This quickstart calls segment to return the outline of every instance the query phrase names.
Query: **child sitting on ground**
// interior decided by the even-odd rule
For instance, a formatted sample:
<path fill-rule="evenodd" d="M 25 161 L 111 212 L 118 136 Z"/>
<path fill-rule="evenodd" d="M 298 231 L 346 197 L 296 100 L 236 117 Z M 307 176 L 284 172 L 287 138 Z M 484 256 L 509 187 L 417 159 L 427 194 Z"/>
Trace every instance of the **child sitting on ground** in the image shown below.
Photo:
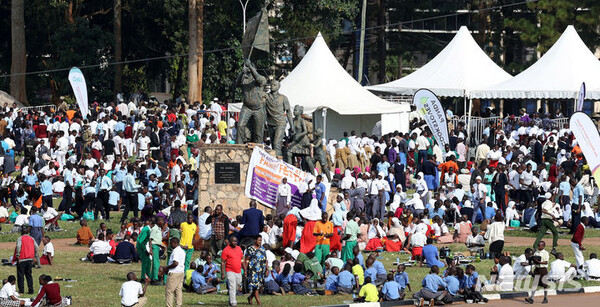
<path fill-rule="evenodd" d="M 472 299 L 475 304 L 482 301 L 486 304 L 489 300 L 481 295 L 479 281 L 479 276 L 474 266 L 470 264 L 466 266 L 465 273 L 465 282 L 464 295 L 465 299 Z"/>
<path fill-rule="evenodd" d="M 408 288 L 412 293 L 408 275 L 405 271 L 406 267 L 404 264 L 400 264 L 399 266 L 398 264 L 397 270 L 394 276 L 394 280 L 399 284 L 402 289 L 402 297 L 404 297 L 404 289 Z"/>
<path fill-rule="evenodd" d="M 335 266 L 331 268 L 331 273 L 327 278 L 326 277 L 324 290 L 326 295 L 331 294 L 336 294 L 338 291 L 338 280 L 339 280 L 338 276 L 339 272 L 339 267 Z"/>
<path fill-rule="evenodd" d="M 207 281 L 203 275 L 204 268 L 202 266 L 198 266 L 191 276 L 191 280 L 193 289 L 197 294 L 203 294 L 216 292 L 217 290 L 213 285 L 208 282 Z"/>
<path fill-rule="evenodd" d="M 390 272 L 387 276 L 387 282 L 383 286 L 381 290 L 381 296 L 384 301 L 395 301 L 400 300 L 404 298 L 403 288 L 394 279 L 394 275 Z"/>
<path fill-rule="evenodd" d="M 192 275 L 196 270 L 197 266 L 193 261 L 190 265 L 189 269 L 185 271 L 184 281 L 183 288 L 185 289 L 189 292 L 193 292 L 192 281 Z"/>
<path fill-rule="evenodd" d="M 287 292 L 291 292 L 292 290 L 291 283 L 292 285 L 292 275 L 291 271 L 292 267 L 289 263 L 284 265 L 282 272 L 276 276 L 276 280 L 278 284 L 282 291 L 282 294 L 285 294 Z"/>
<path fill-rule="evenodd" d="M 300 272 L 304 271 L 303 264 L 297 263 L 294 267 L 294 273 L 292 276 L 292 289 L 295 294 L 304 295 L 313 294 L 314 292 L 308 288 L 308 282 L 309 278 Z"/>
<path fill-rule="evenodd" d="M 81 227 L 77 232 L 77 241 L 74 245 L 80 245 L 89 246 L 93 240 L 94 238 L 90 228 L 87 225 L 87 221 L 85 220 L 81 220 L 80 223 Z"/>
<path fill-rule="evenodd" d="M 373 284 L 370 276 L 366 276 L 365 279 L 365 283 L 361 288 L 359 292 L 359 296 L 354 300 L 357 302 L 378 302 L 379 300 L 378 292 L 377 287 Z"/>
<path fill-rule="evenodd" d="M 364 284 L 364 278 L 365 276 L 363 267 L 360 265 L 360 261 L 358 258 L 354 258 L 353 263 L 352 269 L 351 270 L 353 275 L 354 275 L 358 282 L 358 285 L 361 286 Z"/>
<path fill-rule="evenodd" d="M 353 272 L 350 271 L 354 269 L 348 262 L 344 267 L 343 271 L 339 272 L 338 277 L 338 283 L 337 292 L 345 293 L 350 294 L 354 289 L 354 288 L 358 289 L 357 281 L 356 277 Z M 362 271 L 362 266 L 361 269 Z"/>
<path fill-rule="evenodd" d="M 281 288 L 277 282 L 278 275 L 279 275 L 275 269 L 271 269 L 267 272 L 267 276 L 265 278 L 264 293 L 270 295 L 280 295 L 283 293 L 282 292 Z M 272 264 L 274 268 L 279 267 L 280 263 L 279 260 L 275 260 Z"/>

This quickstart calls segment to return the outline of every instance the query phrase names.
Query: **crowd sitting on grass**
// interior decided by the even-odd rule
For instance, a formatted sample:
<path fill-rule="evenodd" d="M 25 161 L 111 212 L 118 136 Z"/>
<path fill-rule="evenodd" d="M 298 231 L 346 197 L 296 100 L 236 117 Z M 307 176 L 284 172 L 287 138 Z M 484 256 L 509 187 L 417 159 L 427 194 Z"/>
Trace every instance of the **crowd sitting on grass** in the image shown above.
<path fill-rule="evenodd" d="M 596 208 L 598 188 L 579 146 L 567 126 L 557 128 L 544 113 L 530 115 L 523 111 L 500 122 L 490 122 L 479 136 L 470 136 L 464 123 L 449 127 L 450 143 L 441 149 L 428 126 L 413 113 L 409 133 L 396 132 L 383 135 L 345 133 L 342 139 L 325 141 L 326 162 L 311 171 L 317 179 L 298 188 L 302 202 L 292 205 L 289 185 L 284 177 L 277 191 L 276 207 L 265 215 L 254 200 L 240 216 L 226 216 L 222 205 L 207 206 L 198 202 L 199 167 L 203 145 L 234 142 L 237 124 L 223 116 L 225 106 L 216 101 L 209 106 L 180 100 L 154 104 L 137 97 L 105 105 L 93 104 L 90 115 L 84 119 L 76 108 L 65 105 L 26 113 L 7 106 L 0 111 L 0 163 L 3 177 L 0 183 L 0 221 L 9 223 L 11 232 L 19 234 L 13 258 L 6 260 L 17 267 L 17 293 L 24 293 L 25 278 L 30 295 L 34 294 L 31 268 L 56 263 L 50 232 L 60 230 L 59 221 L 79 220 L 81 227 L 76 234 L 76 244 L 90 248 L 80 259 L 92 263 L 141 263 L 141 273 L 129 273 L 121 291 L 123 306 L 144 305 L 146 288 L 137 282 L 138 275 L 145 285 L 166 287 L 166 306 L 182 305 L 183 288 L 202 295 L 227 290 L 231 307 L 237 305 L 237 290 L 248 294 L 248 302 L 260 304 L 260 294 L 333 295 L 339 293 L 355 293 L 357 301 L 402 300 L 410 286 L 411 266 L 426 266 L 431 270 L 411 296 L 419 303 L 449 303 L 457 300 L 486 301 L 481 291 L 513 291 L 513 280 L 532 275 L 565 282 L 573 278 L 599 279 L 597 256 L 591 253 L 586 261 L 584 242 L 586 227 L 600 227 L 600 214 Z M 539 232 L 533 247 L 515 260 L 504 249 L 504 231 L 523 227 Z M 567 264 L 556 250 L 559 228 L 569 229 L 576 264 Z M 470 262 L 488 258 L 497 262 L 490 272 L 491 280 L 481 280 L 473 264 L 461 265 L 460 260 Z M 111 220 L 111 212 L 122 211 L 119 229 L 109 229 L 105 223 L 95 233 L 86 225 L 89 220 Z M 387 252 L 406 253 L 411 261 L 396 264 L 393 273 L 378 259 Z M 306 158 L 294 156 L 287 146 L 293 138 L 286 137 L 282 151 L 283 159 L 306 169 Z M 464 244 L 468 252 L 458 256 L 439 246 L 452 243 Z M 543 239 L 547 230 L 552 232 L 552 246 L 547 250 Z M 11 294 L 0 301 L 1 306 L 15 304 Z M 326 195 L 326 184 L 339 194 Z M 194 261 L 194 249 L 202 252 Z M 44 285 L 54 285 L 44 277 Z"/>

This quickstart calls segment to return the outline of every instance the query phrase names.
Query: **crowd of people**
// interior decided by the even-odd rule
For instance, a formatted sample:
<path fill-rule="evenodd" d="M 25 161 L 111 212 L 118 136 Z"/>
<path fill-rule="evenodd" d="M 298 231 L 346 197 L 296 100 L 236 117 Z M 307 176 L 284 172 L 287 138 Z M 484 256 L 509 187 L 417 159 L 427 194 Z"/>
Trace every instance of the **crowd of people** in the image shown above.
<path fill-rule="evenodd" d="M 463 123 L 450 127 L 450 143 L 441 149 L 424 121 L 414 118 L 407 133 L 396 132 L 381 136 L 357 135 L 353 130 L 338 140 L 322 140 L 325 157 L 313 171 L 317 179 L 300 187 L 301 204 L 291 205 L 291 189 L 285 178 L 277 189 L 277 208 L 265 215 L 254 200 L 240 216 L 226 216 L 222 206 L 198 205 L 198 173 L 202 146 L 235 141 L 236 121 L 225 116 L 225 107 L 216 100 L 209 106 L 177 100 L 170 103 L 149 102 L 136 95 L 130 101 L 101 106 L 93 103 L 90 115 L 84 120 L 76 108 L 63 105 L 53 109 L 23 112 L 6 106 L 0 111 L 0 162 L 3 171 L 0 187 L 0 222 L 12 223 L 11 231 L 21 233 L 12 261 L 17 267 L 17 278 L 9 277 L 0 295 L 0 307 L 32 303 L 18 298 L 27 279 L 29 294 L 33 294 L 32 267 L 54 264 L 54 250 L 49 233 L 60 229 L 59 220 L 80 220 L 76 244 L 90 247 L 82 261 L 97 263 L 122 263 L 141 262 L 141 274 L 128 273 L 120 292 L 123 306 L 144 306 L 147 285 L 166 286 L 166 306 L 181 306 L 184 290 L 201 294 L 217 292 L 226 284 L 230 306 L 236 306 L 238 290 L 249 294 L 247 302 L 261 304 L 261 294 L 281 295 L 291 293 L 302 295 L 354 293 L 357 301 L 403 300 L 406 287 L 412 291 L 409 281 L 410 265 L 428 266 L 430 271 L 412 297 L 421 303 L 450 303 L 456 300 L 487 301 L 480 291 L 510 291 L 521 276 L 535 275 L 544 288 L 548 279 L 566 281 L 572 278 L 600 279 L 598 260 L 594 253 L 585 261 L 583 241 L 586 227 L 600 227 L 600 213 L 594 208 L 599 191 L 580 149 L 568 127 L 554 127 L 548 116 L 528 115 L 523 109 L 519 116 L 508 116 L 501 122 L 489 122 L 476 144 Z M 518 226 L 538 231 L 536 243 L 515 261 L 504 251 L 504 231 Z M 465 259 L 496 259 L 491 281 L 481 280 L 473 265 L 461 266 L 440 244 L 463 243 L 469 251 L 461 256 Z M 557 249 L 558 227 L 570 230 L 576 264 L 567 263 Z M 382 252 L 408 252 L 413 262 L 386 268 L 377 256 Z M 111 220 L 111 212 L 122 211 L 119 230 L 108 229 L 105 223 L 94 233 L 87 225 L 87 220 Z M 304 168 L 307 162 L 295 155 L 289 157 L 287 136 L 281 148 L 282 158 Z M 548 229 L 553 233 L 552 248 L 547 252 L 543 237 Z M 338 194 L 325 195 L 325 183 L 329 183 Z M 60 305 L 55 294 L 44 294 L 49 302 Z M 56 284 L 43 275 L 44 286 Z M 194 249 L 202 251 L 199 258 L 193 259 Z M 557 259 L 550 263 L 549 253 Z"/>

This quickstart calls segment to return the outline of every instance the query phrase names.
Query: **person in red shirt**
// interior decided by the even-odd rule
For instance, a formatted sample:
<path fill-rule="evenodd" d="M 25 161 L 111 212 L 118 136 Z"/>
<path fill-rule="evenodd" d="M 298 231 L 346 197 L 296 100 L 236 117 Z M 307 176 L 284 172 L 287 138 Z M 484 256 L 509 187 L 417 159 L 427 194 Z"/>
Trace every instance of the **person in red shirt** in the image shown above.
<path fill-rule="evenodd" d="M 231 236 L 229 240 L 229 245 L 223 249 L 221 256 L 222 260 L 221 269 L 222 267 L 221 276 L 222 281 L 227 277 L 228 284 L 229 302 L 230 306 L 237 306 L 236 295 L 238 289 L 242 282 L 241 267 L 242 269 L 242 260 L 244 256 L 241 248 L 237 246 L 238 240 L 236 236 Z"/>
<path fill-rule="evenodd" d="M 576 229 L 571 240 L 571 246 L 574 252 L 577 266 L 577 270 L 580 275 L 585 276 L 585 271 L 583 270 L 584 258 L 582 251 L 585 250 L 584 246 L 582 245 L 582 241 L 584 237 L 585 232 L 585 228 L 588 224 L 588 217 L 582 217 L 579 224 Z"/>
<path fill-rule="evenodd" d="M 43 300 L 45 300 L 45 303 L 39 304 L 45 306 L 56 306 L 60 305 L 66 307 L 68 298 L 63 299 L 60 293 L 60 287 L 58 283 L 52 282 L 52 277 L 47 275 L 40 275 L 39 282 L 41 289 L 39 293 L 30 306 L 34 306 Z"/>

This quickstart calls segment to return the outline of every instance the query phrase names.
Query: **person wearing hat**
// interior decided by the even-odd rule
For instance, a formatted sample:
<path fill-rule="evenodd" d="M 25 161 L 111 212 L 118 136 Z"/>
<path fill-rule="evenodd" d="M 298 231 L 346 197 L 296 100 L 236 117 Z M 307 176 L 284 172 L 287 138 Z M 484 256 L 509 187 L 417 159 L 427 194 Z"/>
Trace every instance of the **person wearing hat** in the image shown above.
<path fill-rule="evenodd" d="M 477 176 L 473 185 L 472 195 L 473 201 L 472 201 L 474 212 L 472 218 L 472 223 L 475 224 L 477 216 L 479 211 L 481 211 L 482 217 L 485 220 L 485 199 L 487 191 L 486 185 L 482 183 L 482 176 Z"/>
<path fill-rule="evenodd" d="M 553 195 L 550 193 L 546 193 L 544 196 L 545 200 L 539 207 L 538 205 L 538 210 L 541 211 L 540 216 L 539 231 L 535 242 L 533 245 L 534 249 L 536 248 L 548 230 L 550 230 L 553 237 L 552 254 L 556 253 L 556 248 L 558 241 L 558 232 L 554 223 L 556 219 L 553 213 L 554 204 L 552 201 Z"/>

